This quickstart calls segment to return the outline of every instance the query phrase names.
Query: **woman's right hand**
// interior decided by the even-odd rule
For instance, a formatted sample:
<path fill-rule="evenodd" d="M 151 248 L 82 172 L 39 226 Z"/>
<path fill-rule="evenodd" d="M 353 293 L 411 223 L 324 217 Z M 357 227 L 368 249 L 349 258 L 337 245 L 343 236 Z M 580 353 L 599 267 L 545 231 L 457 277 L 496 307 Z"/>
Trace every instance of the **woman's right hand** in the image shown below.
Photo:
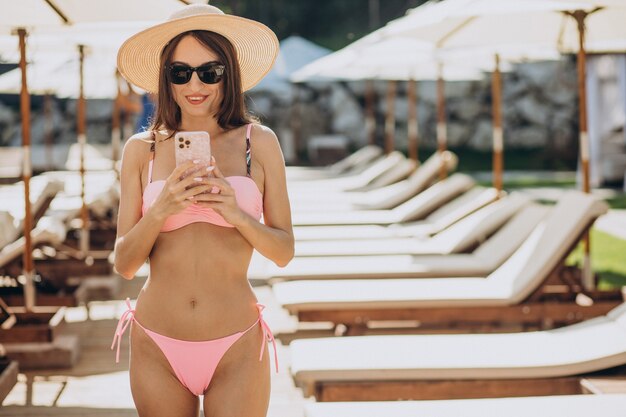
<path fill-rule="evenodd" d="M 194 203 L 194 196 L 201 193 L 209 191 L 212 187 L 205 184 L 198 184 L 198 178 L 206 177 L 207 173 L 207 165 L 201 162 L 197 163 L 189 161 L 174 169 L 167 179 L 159 195 L 150 208 L 159 218 L 166 218 L 183 210 Z M 181 179 L 182 174 L 189 171 L 186 177 Z"/>

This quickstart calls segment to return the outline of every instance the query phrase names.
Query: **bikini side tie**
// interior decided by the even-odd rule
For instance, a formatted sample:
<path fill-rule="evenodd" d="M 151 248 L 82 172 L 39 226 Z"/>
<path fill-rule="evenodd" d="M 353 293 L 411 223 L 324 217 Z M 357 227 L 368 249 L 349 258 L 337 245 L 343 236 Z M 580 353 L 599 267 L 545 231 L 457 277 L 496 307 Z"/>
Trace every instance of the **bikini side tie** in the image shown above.
<path fill-rule="evenodd" d="M 278 360 L 275 339 L 269 326 L 264 320 L 263 317 L 262 312 L 265 307 L 264 305 L 257 303 L 256 305 L 259 312 L 259 321 L 261 325 L 263 332 L 263 336 L 264 340 L 271 341 L 273 345 L 274 354 L 276 371 L 278 374 Z M 261 362 L 265 347 L 265 343 L 262 343 L 259 360 Z"/>
<path fill-rule="evenodd" d="M 134 319 L 135 309 L 132 309 L 129 298 L 126 298 L 126 304 L 128 308 L 122 315 L 118 322 L 118 324 L 114 335 L 113 342 L 111 346 L 112 351 L 117 341 L 116 363 L 119 363 L 119 359 L 121 342 L 122 337 L 127 328 L 131 324 Z"/>

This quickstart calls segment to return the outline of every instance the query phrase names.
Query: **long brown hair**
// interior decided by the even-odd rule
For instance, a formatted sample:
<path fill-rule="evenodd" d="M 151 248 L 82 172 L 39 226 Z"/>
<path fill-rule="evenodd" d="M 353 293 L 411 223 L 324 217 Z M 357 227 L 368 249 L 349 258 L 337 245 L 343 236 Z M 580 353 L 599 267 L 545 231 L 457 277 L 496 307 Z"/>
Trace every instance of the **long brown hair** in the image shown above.
<path fill-rule="evenodd" d="M 216 116 L 219 126 L 227 130 L 258 121 L 255 117 L 248 112 L 241 87 L 241 74 L 234 47 L 225 37 L 217 33 L 203 30 L 195 30 L 182 33 L 173 38 L 164 48 L 161 55 L 157 104 L 154 117 L 149 128 L 151 130 L 167 129 L 172 137 L 180 129 L 181 119 L 181 111 L 173 97 L 171 87 L 166 75 L 166 68 L 170 65 L 174 50 L 184 36 L 191 36 L 217 54 L 219 61 L 225 65 L 225 74 L 223 80 L 223 99 Z"/>

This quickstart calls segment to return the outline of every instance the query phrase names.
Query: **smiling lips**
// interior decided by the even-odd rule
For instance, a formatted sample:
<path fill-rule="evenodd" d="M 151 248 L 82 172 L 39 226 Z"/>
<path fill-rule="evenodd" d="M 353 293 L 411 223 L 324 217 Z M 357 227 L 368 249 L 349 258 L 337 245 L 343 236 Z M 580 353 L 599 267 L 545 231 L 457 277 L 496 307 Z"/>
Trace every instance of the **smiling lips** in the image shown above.
<path fill-rule="evenodd" d="M 197 105 L 203 103 L 206 99 L 209 96 L 203 95 L 197 95 L 193 96 L 185 96 L 186 100 L 191 104 L 193 105 Z"/>

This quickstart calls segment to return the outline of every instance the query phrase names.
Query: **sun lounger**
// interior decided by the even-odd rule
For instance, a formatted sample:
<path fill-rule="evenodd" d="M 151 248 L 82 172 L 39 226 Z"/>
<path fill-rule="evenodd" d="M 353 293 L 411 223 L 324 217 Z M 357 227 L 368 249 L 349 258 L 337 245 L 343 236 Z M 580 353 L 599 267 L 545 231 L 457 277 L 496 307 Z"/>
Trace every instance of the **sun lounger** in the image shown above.
<path fill-rule="evenodd" d="M 60 220 L 50 217 L 42 217 L 39 221 L 31 233 L 31 238 L 32 246 L 35 247 L 43 243 L 48 243 L 54 245 L 61 244 L 65 239 L 67 230 Z M 6 245 L 0 251 L 0 269 L 23 254 L 25 243 L 25 239 L 23 236 Z"/>
<path fill-rule="evenodd" d="M 16 384 L 18 377 L 18 361 L 8 359 L 5 355 L 6 353 L 4 347 L 0 344 L 0 405 Z"/>
<path fill-rule="evenodd" d="M 320 401 L 337 401 L 405 399 L 442 399 L 564 394 L 580 393 L 579 377 L 594 372 L 606 370 L 626 364 L 626 302 L 606 314 L 577 324 L 545 331 L 491 334 L 367 336 L 302 340 L 293 341 L 290 346 L 292 375 L 307 395 L 315 395 Z"/>
<path fill-rule="evenodd" d="M 357 238 L 347 233 L 344 239 L 333 239 L 309 241 L 296 241 L 295 256 L 325 256 L 392 255 L 397 254 L 426 255 L 430 254 L 441 255 L 463 252 L 484 241 L 517 212 L 530 203 L 530 198 L 520 193 L 504 196 L 498 200 L 487 204 L 457 221 L 455 221 L 481 203 L 481 197 L 488 201 L 496 194 L 494 189 L 487 189 L 483 196 L 480 192 L 476 200 L 440 216 L 436 216 L 437 210 L 424 221 L 418 222 L 412 226 L 400 226 L 405 235 L 409 235 L 412 229 L 424 229 L 429 225 L 434 229 L 443 230 L 432 237 L 422 235 L 402 237 L 374 236 L 370 238 L 361 237 Z M 397 227 L 390 227 L 382 229 L 386 232 L 401 234 Z M 435 219 L 429 222 L 430 216 Z"/>
<path fill-rule="evenodd" d="M 415 220 L 422 218 L 444 203 L 468 190 L 474 185 L 474 181 L 469 177 L 463 174 L 455 174 L 446 180 L 435 184 L 407 201 L 390 210 L 357 210 L 342 212 L 319 212 L 293 213 L 293 225 L 311 226 L 322 225 L 387 225 Z"/>
<path fill-rule="evenodd" d="M 102 151 L 95 146 L 90 144 L 84 144 L 84 165 L 86 170 L 95 171 L 105 171 L 112 170 L 114 166 L 112 159 L 108 156 L 104 155 Z M 66 170 L 77 171 L 80 169 L 80 144 L 76 143 L 69 146 L 67 159 L 65 165 Z"/>
<path fill-rule="evenodd" d="M 608 210 L 607 204 L 583 193 L 572 191 L 564 195 L 546 218 L 535 227 L 522 245 L 499 267 L 485 278 L 479 277 L 420 279 L 339 280 L 305 281 L 278 283 L 273 288 L 277 301 L 302 321 L 329 321 L 337 323 L 365 323 L 369 320 L 418 320 L 422 323 L 443 326 L 450 322 L 504 322 L 535 323 L 543 317 L 540 313 L 548 311 L 550 319 L 556 322 L 565 322 L 604 313 L 616 303 L 614 299 L 605 303 L 599 301 L 588 307 L 577 306 L 573 301 L 581 289 L 576 284 L 564 282 L 554 287 L 547 285 L 551 273 L 557 269 L 595 219 Z"/>
<path fill-rule="evenodd" d="M 558 395 L 537 397 L 472 399 L 421 401 L 376 401 L 305 403 L 305 417 L 384 417 L 388 416 L 399 417 L 554 417 L 566 416 L 571 417 L 623 417 L 626 409 L 626 394 L 609 394 L 605 395 Z"/>
<path fill-rule="evenodd" d="M 290 196 L 293 194 L 296 199 L 298 193 L 305 193 L 317 190 L 325 190 L 332 193 L 334 191 L 342 192 L 365 186 L 386 172 L 395 168 L 402 161 L 406 160 L 406 157 L 397 150 L 386 155 L 382 158 L 376 161 L 362 172 L 357 175 L 347 177 L 305 181 L 290 181 L 288 185 Z"/>
<path fill-rule="evenodd" d="M 422 250 L 425 254 L 415 255 L 337 256 L 330 259 L 326 257 L 300 257 L 293 259 L 285 268 L 280 268 L 255 254 L 248 275 L 250 279 L 271 283 L 288 280 L 412 278 L 470 276 L 485 276 L 492 272 L 508 259 L 523 242 L 540 221 L 545 218 L 550 208 L 533 203 L 525 207 L 496 232 L 487 239 L 471 253 L 453 253 L 447 251 L 460 252 L 467 249 L 477 242 L 470 237 L 477 239 L 480 235 L 483 224 L 476 224 L 477 228 L 466 236 L 454 236 L 464 234 L 463 229 L 468 228 L 485 213 L 475 219 L 469 218 L 441 233 L 441 239 L 430 239 L 422 245 L 418 240 L 413 249 Z M 489 222 L 497 219 L 498 215 L 494 214 L 483 226 L 490 227 Z M 427 255 L 438 250 L 442 250 L 438 255 Z"/>
<path fill-rule="evenodd" d="M 296 180 L 319 179 L 326 177 L 334 177 L 348 173 L 358 173 L 367 166 L 367 164 L 382 155 L 383 151 L 380 147 L 373 145 L 366 145 L 343 159 L 329 166 L 321 167 L 287 166 L 286 171 L 288 180 Z"/>
<path fill-rule="evenodd" d="M 297 212 L 316 211 L 320 210 L 329 211 L 366 209 L 373 210 L 391 209 L 406 201 L 425 189 L 438 178 L 443 164 L 447 171 L 453 171 L 457 163 L 457 157 L 449 151 L 436 152 L 415 170 L 407 179 L 382 187 L 360 192 L 356 191 L 331 194 L 325 192 L 323 200 L 319 198 L 319 194 L 313 193 L 299 194 L 294 192 L 291 199 L 292 211 Z"/>
<path fill-rule="evenodd" d="M 310 238 L 315 233 L 320 236 L 323 226 L 319 226 L 320 230 L 308 231 L 303 227 L 298 228 L 296 238 L 296 256 L 309 256 L 342 255 L 361 254 L 358 249 L 367 246 L 371 242 L 376 245 L 383 244 L 382 239 L 393 245 L 392 238 L 405 238 L 404 243 L 408 243 L 410 238 L 413 242 L 441 232 L 480 209 L 487 206 L 496 201 L 498 197 L 503 198 L 506 194 L 493 188 L 475 187 L 435 210 L 423 220 L 405 223 L 398 223 L 387 226 L 377 225 L 363 225 L 345 226 L 339 225 L 325 228 L 329 231 L 327 237 L 321 237 L 316 242 L 309 239 L 298 240 L 298 235 L 307 233 Z M 393 247 L 389 246 L 383 253 L 393 253 Z M 354 245 L 354 241 L 358 239 L 362 246 Z M 412 253 L 407 248 L 400 253 Z M 371 253 L 377 253 L 373 249 Z"/>
<path fill-rule="evenodd" d="M 14 219 L 14 231 L 7 230 L 10 234 L 4 236 L 4 239 L 0 238 L 6 242 L 12 241 L 22 234 L 23 230 L 23 220 L 25 216 L 24 197 L 24 182 L 19 182 L 11 185 L 0 186 L 0 211 L 7 212 Z M 31 207 L 31 211 L 33 219 L 33 225 L 44 214 L 53 200 L 63 189 L 63 183 L 53 179 L 36 176 L 30 179 L 29 184 Z M 9 218 L 4 215 L 4 220 L 8 225 Z"/>
<path fill-rule="evenodd" d="M 85 198 L 90 210 L 95 217 L 106 217 L 111 210 L 116 210 L 119 199 L 119 185 L 117 181 L 117 177 L 115 171 L 91 171 L 85 173 Z M 64 191 L 51 203 L 50 207 L 53 212 L 67 209 L 70 207 L 79 207 L 83 204 L 80 198 L 81 192 L 81 179 L 79 173 L 70 171 L 49 171 L 40 176 L 64 183 Z"/>

